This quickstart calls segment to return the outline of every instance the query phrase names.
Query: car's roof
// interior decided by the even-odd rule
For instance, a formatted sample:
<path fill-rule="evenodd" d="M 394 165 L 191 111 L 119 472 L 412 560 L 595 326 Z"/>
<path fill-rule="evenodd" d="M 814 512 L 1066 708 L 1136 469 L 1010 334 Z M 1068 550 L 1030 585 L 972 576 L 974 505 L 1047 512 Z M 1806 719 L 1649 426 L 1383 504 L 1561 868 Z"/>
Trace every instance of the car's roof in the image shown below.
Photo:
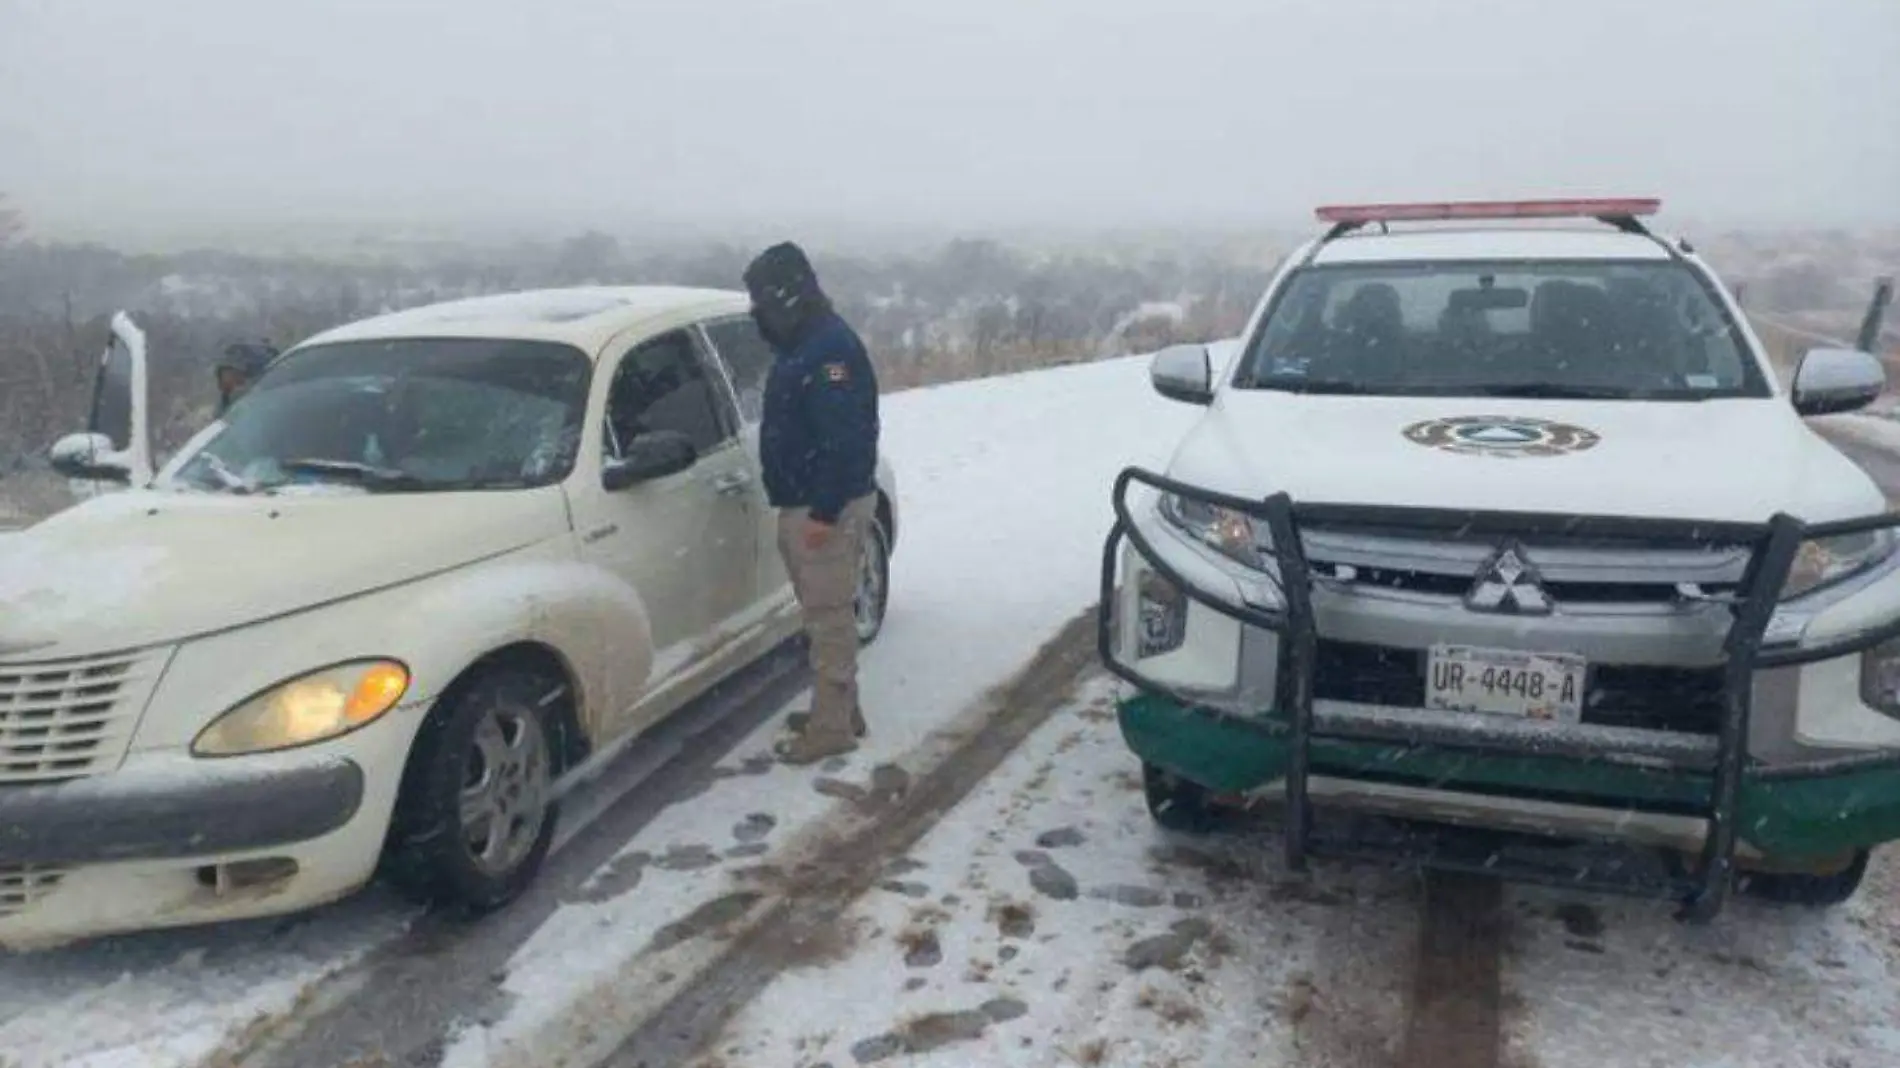
<path fill-rule="evenodd" d="M 1314 264 L 1333 264 L 1497 259 L 1564 260 L 1665 260 L 1671 253 L 1654 238 L 1605 228 L 1591 229 L 1519 226 L 1507 228 L 1478 227 L 1407 230 L 1390 233 L 1357 232 L 1321 244 Z"/>
<path fill-rule="evenodd" d="M 304 345 L 342 341 L 413 337 L 479 337 L 556 341 L 575 345 L 593 358 L 612 337 L 649 321 L 742 312 L 749 306 L 745 294 L 730 290 L 651 286 L 604 287 L 597 286 L 522 291 L 463 299 L 417 307 L 360 320 L 311 337 Z"/>

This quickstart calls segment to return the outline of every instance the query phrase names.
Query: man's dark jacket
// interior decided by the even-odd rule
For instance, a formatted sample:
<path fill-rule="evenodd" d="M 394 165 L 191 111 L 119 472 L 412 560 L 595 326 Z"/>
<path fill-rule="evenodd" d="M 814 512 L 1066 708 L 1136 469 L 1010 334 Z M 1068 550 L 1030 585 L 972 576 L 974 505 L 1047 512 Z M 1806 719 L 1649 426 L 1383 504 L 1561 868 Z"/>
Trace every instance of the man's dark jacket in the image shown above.
<path fill-rule="evenodd" d="M 880 426 L 877 381 L 864 345 L 853 329 L 826 305 L 803 322 L 787 345 L 773 339 L 777 355 L 766 382 L 760 437 L 762 471 L 769 502 L 777 508 L 808 507 L 813 520 L 833 524 L 847 503 L 873 492 Z"/>

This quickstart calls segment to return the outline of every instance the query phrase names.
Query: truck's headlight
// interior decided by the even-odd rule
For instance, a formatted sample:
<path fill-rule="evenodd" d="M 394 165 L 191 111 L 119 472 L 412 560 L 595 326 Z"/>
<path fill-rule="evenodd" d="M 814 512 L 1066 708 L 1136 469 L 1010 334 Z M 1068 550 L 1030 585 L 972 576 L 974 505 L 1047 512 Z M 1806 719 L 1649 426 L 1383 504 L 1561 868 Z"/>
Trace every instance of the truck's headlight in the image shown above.
<path fill-rule="evenodd" d="M 192 753 L 204 757 L 243 755 L 290 748 L 333 738 L 368 724 L 394 708 L 409 688 L 410 676 L 404 664 L 388 660 L 364 660 L 330 667 L 278 684 L 218 716 L 193 742 Z"/>
<path fill-rule="evenodd" d="M 1781 593 L 1782 600 L 1799 597 L 1848 578 L 1880 563 L 1893 555 L 1897 543 L 1891 527 L 1873 531 L 1805 541 L 1800 547 L 1788 579 Z"/>
<path fill-rule="evenodd" d="M 1160 511 L 1168 521 L 1224 556 L 1251 569 L 1265 571 L 1268 566 L 1267 538 L 1264 526 L 1244 513 L 1169 493 L 1161 498 Z"/>

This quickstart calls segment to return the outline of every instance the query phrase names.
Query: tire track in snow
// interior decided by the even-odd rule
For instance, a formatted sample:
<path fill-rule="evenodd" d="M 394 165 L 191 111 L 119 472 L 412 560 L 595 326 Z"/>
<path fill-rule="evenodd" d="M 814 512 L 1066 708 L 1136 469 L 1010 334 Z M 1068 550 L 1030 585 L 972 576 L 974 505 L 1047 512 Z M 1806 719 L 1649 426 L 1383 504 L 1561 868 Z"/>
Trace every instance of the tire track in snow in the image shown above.
<path fill-rule="evenodd" d="M 975 728 L 868 824 L 827 835 L 816 844 L 808 863 L 791 873 L 772 901 L 705 966 L 623 1039 L 606 1064 L 614 1068 L 655 1068 L 684 1064 L 718 1037 L 734 1014 L 784 971 L 838 951 L 844 916 L 855 900 L 885 877 L 886 862 L 904 854 L 994 771 L 1036 730 L 1062 707 L 1094 664 L 1095 608 L 1091 608 L 1067 624 L 1011 681 L 996 689 L 976 711 L 976 722 L 967 717 L 956 725 Z"/>

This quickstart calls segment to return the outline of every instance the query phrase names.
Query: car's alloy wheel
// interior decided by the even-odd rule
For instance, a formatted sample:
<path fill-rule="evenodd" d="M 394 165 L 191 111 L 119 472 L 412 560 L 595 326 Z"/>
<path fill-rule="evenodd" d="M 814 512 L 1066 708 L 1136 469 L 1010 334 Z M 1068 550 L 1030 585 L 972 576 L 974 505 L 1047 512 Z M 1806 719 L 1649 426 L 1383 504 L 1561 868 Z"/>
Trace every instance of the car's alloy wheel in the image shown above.
<path fill-rule="evenodd" d="M 552 841 L 559 806 L 550 799 L 563 720 L 547 698 L 564 684 L 540 671 L 500 666 L 458 681 L 439 701 L 417 734 L 405 771 L 384 859 L 384 871 L 397 886 L 420 900 L 458 905 L 479 912 L 496 908 L 517 896 L 539 872 Z"/>
<path fill-rule="evenodd" d="M 869 525 L 860 557 L 853 606 L 858 638 L 863 645 L 874 641 L 881 631 L 888 603 L 889 571 L 889 548 L 888 535 L 880 521 L 873 520 Z"/>
<path fill-rule="evenodd" d="M 546 801 L 551 775 L 545 733 L 532 707 L 496 704 L 489 707 L 477 725 L 467 762 L 459 812 L 463 843 L 476 867 L 490 875 L 507 876 L 529 852 L 545 818 Z"/>

